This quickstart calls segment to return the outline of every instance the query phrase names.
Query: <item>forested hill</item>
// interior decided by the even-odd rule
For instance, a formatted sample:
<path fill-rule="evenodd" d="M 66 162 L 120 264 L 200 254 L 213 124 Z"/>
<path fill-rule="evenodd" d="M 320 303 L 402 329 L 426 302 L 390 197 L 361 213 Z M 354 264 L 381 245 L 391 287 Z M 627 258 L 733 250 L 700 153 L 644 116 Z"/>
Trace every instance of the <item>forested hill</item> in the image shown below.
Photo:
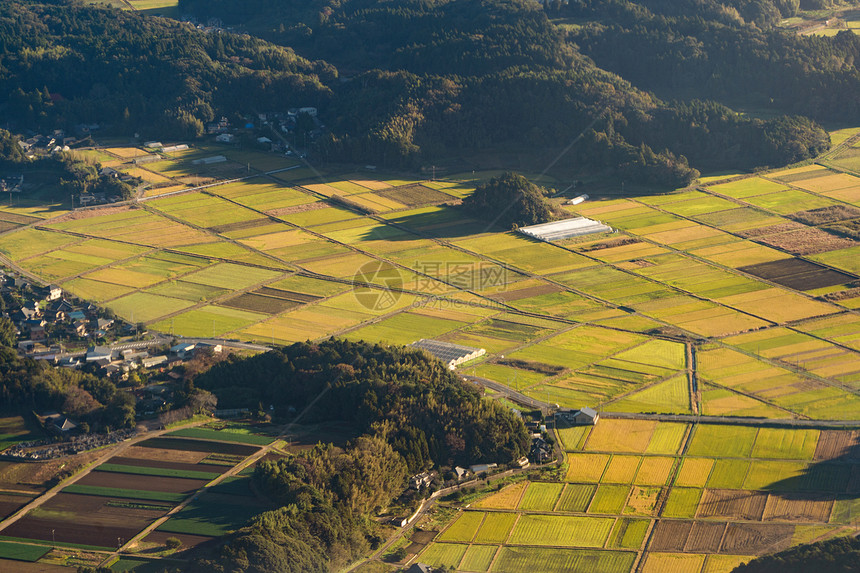
<path fill-rule="evenodd" d="M 146 18 L 130 12 L 97 8 L 64 1 L 42 2 L 15 0 L 0 2 L 0 123 L 13 122 L 12 128 L 46 130 L 72 127 L 79 122 L 107 124 L 120 134 L 137 132 L 157 138 L 193 138 L 203 133 L 203 123 L 222 113 L 251 113 L 256 110 L 301 105 L 324 105 L 332 95 L 325 83 L 331 83 L 337 73 L 332 66 L 299 58 L 293 51 L 246 35 L 206 35 L 189 25 L 158 18 Z"/>
<path fill-rule="evenodd" d="M 630 181 L 669 186 L 687 185 L 703 169 L 782 165 L 818 154 L 830 145 L 825 131 L 804 117 L 779 117 L 766 121 L 747 119 L 699 94 L 702 101 L 668 104 L 633 86 L 622 77 L 599 68 L 579 51 L 574 38 L 552 24 L 542 6 L 529 0 L 338 0 L 181 0 L 181 11 L 204 18 L 214 15 L 279 45 L 247 35 L 199 31 L 187 24 L 82 4 L 81 0 L 8 0 L 0 5 L 0 122 L 15 130 L 70 127 L 80 122 L 104 124 L 110 132 L 157 138 L 198 137 L 205 122 L 222 114 L 237 120 L 239 115 L 309 105 L 317 107 L 330 132 L 317 143 L 315 159 L 414 167 L 456 156 L 505 153 L 522 159 L 522 167 L 545 168 L 547 160 L 577 140 L 556 166 L 570 173 L 611 171 Z M 831 83 L 844 79 L 837 73 Z"/>
<path fill-rule="evenodd" d="M 562 149 L 584 128 L 587 136 L 561 162 L 571 168 L 615 169 L 628 178 L 668 184 L 684 182 L 694 176 L 682 156 L 701 169 L 785 164 L 819 152 L 827 147 L 826 135 L 806 120 L 779 118 L 766 122 L 750 121 L 717 104 L 708 103 L 709 95 L 701 92 L 688 104 L 665 103 L 630 85 L 625 79 L 596 67 L 563 30 L 548 19 L 560 15 L 543 9 L 540 3 L 526 0 L 403 0 L 395 3 L 376 0 L 179 0 L 182 10 L 204 18 L 215 17 L 279 44 L 291 46 L 304 57 L 329 61 L 356 77 L 339 88 L 328 117 L 335 130 L 327 150 L 335 157 L 359 160 L 370 154 L 406 163 L 456 153 L 491 149 L 522 153 Z M 593 2 L 595 11 L 626 14 L 623 0 Z M 631 67 L 646 54 L 629 56 Z M 561 6 L 572 6 L 587 3 L 574 0 Z"/>
<path fill-rule="evenodd" d="M 619 74 L 641 88 L 653 91 L 667 98 L 708 98 L 732 105 L 765 108 L 791 114 L 801 114 L 818 120 L 855 121 L 860 113 L 860 36 L 846 30 L 833 37 L 799 35 L 794 31 L 773 27 L 783 18 L 795 15 L 799 7 L 816 8 L 831 2 L 824 0 L 573 0 L 549 6 L 548 16 L 579 24 L 568 28 L 567 39 L 602 67 Z M 844 4 L 860 5 L 860 0 L 850 0 Z"/>

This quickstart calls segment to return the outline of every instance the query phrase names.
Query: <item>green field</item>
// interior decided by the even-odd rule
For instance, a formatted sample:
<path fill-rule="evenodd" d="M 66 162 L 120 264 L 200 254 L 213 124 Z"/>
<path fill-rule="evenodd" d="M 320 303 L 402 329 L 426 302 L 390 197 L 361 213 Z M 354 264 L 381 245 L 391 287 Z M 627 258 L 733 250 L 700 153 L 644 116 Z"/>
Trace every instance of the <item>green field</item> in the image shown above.
<path fill-rule="evenodd" d="M 151 501 L 158 501 L 174 503 L 178 503 L 185 499 L 187 495 L 175 493 L 141 490 L 137 490 L 72 484 L 61 490 L 65 493 L 71 493 L 98 496 Z"/>
<path fill-rule="evenodd" d="M 595 486 L 578 484 L 567 484 L 558 503 L 557 509 L 560 511 L 575 512 L 585 512 L 588 507 L 595 490 Z"/>
<path fill-rule="evenodd" d="M 52 550 L 52 548 L 38 545 L 28 545 L 3 541 L 0 541 L 0 559 L 8 559 L 20 561 L 35 562 Z"/>
<path fill-rule="evenodd" d="M 551 483 L 531 482 L 528 487 L 520 503 L 519 510 L 552 511 L 564 487 L 564 484 L 558 483 Z"/>
<path fill-rule="evenodd" d="M 103 471 L 107 472 L 168 477 L 211 480 L 216 478 L 222 474 L 218 473 L 190 470 L 185 470 L 139 466 L 135 466 L 111 463 L 104 463 L 97 467 L 95 471 Z"/>
<path fill-rule="evenodd" d="M 577 549 L 549 549 L 513 547 L 502 547 L 493 566 L 493 571 L 505 572 L 538 571 L 550 573 L 629 573 L 636 557 L 636 552 L 587 550 Z"/>
<path fill-rule="evenodd" d="M 464 512 L 439 536 L 439 540 L 444 541 L 459 541 L 470 542 L 475 535 L 485 516 L 484 512 L 472 512 Z"/>
<path fill-rule="evenodd" d="M 581 547 L 602 547 L 609 535 L 615 520 L 610 518 L 525 514 L 520 517 L 507 543 L 515 545 L 535 545 Z"/>
<path fill-rule="evenodd" d="M 160 531 L 208 536 L 220 536 L 240 528 L 254 516 L 268 509 L 255 501 L 251 502 L 247 497 L 235 496 L 235 501 L 226 504 L 225 499 L 229 496 L 219 496 L 217 501 L 211 499 L 208 495 L 204 493 L 198 497 L 156 529 Z"/>
<path fill-rule="evenodd" d="M 513 513 L 508 513 L 488 512 L 485 517 L 473 540 L 476 543 L 484 543 L 499 544 L 504 543 L 507 539 L 513 526 L 517 519 L 517 514 Z"/>
<path fill-rule="evenodd" d="M 275 439 L 274 437 L 250 433 L 244 433 L 227 429 L 221 430 L 216 430 L 205 428 L 190 428 L 171 432 L 167 435 L 221 441 L 232 442 L 263 446 L 272 443 Z"/>

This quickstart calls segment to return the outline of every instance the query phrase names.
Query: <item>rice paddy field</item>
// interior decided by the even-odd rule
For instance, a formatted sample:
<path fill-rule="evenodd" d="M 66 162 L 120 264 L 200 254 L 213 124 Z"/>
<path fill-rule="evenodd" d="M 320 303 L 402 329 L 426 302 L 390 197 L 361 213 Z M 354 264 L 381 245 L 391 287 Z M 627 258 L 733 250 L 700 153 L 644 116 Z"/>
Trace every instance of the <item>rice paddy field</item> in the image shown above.
<path fill-rule="evenodd" d="M 860 431 L 823 430 L 625 420 L 602 418 L 595 426 L 574 428 L 562 435 L 567 457 L 567 475 L 563 482 L 522 481 L 508 485 L 461 509 L 415 560 L 465 571 L 512 571 L 512 564 L 532 559 L 530 568 L 542 571 L 631 571 L 727 572 L 756 556 L 816 540 L 856 533 L 860 527 L 860 514 L 855 501 L 860 492 L 860 483 L 853 477 L 860 472 Z M 466 558 L 470 555 L 481 555 L 481 561 Z"/>
<path fill-rule="evenodd" d="M 46 281 L 113 310 L 119 317 L 174 335 L 221 337 L 273 344 L 335 336 L 401 345 L 428 337 L 486 349 L 487 355 L 464 371 L 508 386 L 532 398 L 571 409 L 586 405 L 612 412 L 860 420 L 860 264 L 860 178 L 839 162 L 854 153 L 848 138 L 821 163 L 763 173 L 705 179 L 697 186 L 661 195 L 586 201 L 563 209 L 610 224 L 615 233 L 553 244 L 537 242 L 467 217 L 457 204 L 491 173 L 454 175 L 437 181 L 355 173 L 313 177 L 293 160 L 270 154 L 208 144 L 170 153 L 130 147 L 111 147 L 86 151 L 123 169 L 145 170 L 164 193 L 145 196 L 135 205 L 34 217 L 0 210 L 9 225 L 0 229 L 0 257 Z M 203 166 L 194 161 L 223 154 L 228 161 Z"/>

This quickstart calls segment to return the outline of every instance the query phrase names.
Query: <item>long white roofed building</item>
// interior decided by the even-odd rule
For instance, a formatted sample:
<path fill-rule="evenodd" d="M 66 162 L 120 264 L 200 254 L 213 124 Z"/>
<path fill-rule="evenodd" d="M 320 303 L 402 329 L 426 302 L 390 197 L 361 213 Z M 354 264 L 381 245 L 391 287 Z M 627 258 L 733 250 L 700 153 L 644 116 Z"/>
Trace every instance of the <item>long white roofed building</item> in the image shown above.
<path fill-rule="evenodd" d="M 535 225 L 528 226 L 519 228 L 519 232 L 531 237 L 547 242 L 551 242 L 588 234 L 611 232 L 614 230 L 611 227 L 600 222 L 583 217 L 577 217 L 568 219 Z"/>

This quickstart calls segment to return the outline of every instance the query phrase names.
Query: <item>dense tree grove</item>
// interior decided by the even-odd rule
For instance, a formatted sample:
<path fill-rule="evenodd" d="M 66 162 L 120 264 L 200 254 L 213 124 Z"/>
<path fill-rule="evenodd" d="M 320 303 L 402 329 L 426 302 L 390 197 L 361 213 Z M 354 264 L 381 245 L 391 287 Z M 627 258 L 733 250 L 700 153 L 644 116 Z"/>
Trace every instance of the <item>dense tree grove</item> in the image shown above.
<path fill-rule="evenodd" d="M 218 557 L 199 561 L 194 568 L 198 571 L 220 572 L 307 571 L 335 571 L 368 551 L 374 538 L 373 522 L 367 518 L 386 506 L 404 490 L 407 475 L 442 464 L 488 461 L 507 463 L 527 452 L 529 441 L 522 421 L 496 402 L 485 400 L 437 361 L 421 351 L 331 339 L 319 344 L 299 343 L 249 358 L 231 358 L 196 377 L 195 384 L 216 394 L 222 407 L 274 405 L 276 415 L 289 416 L 305 411 L 302 421 L 349 421 L 360 434 L 344 449 L 322 444 L 300 454 L 259 464 L 253 476 L 260 488 L 281 505 L 278 510 L 262 514 L 231 538 Z"/>
<path fill-rule="evenodd" d="M 464 208 L 474 216 L 488 221 L 504 228 L 532 225 L 547 222 L 553 218 L 552 206 L 546 198 L 548 191 L 530 182 L 521 175 L 513 173 L 505 173 L 478 186 L 473 194 L 463 201 Z"/>
<path fill-rule="evenodd" d="M 783 573 L 797 571 L 815 571 L 819 573 L 847 573 L 851 571 L 856 571 L 860 560 L 860 539 L 852 536 L 845 536 L 810 544 L 797 546 L 777 553 L 756 558 L 749 562 L 734 569 L 734 573 Z"/>
<path fill-rule="evenodd" d="M 223 115 L 238 121 L 241 115 L 314 105 L 330 131 L 316 144 L 319 159 L 411 168 L 461 154 L 514 153 L 527 165 L 536 165 L 566 149 L 556 166 L 570 173 L 613 172 L 624 178 L 669 188 L 690 183 L 701 169 L 778 165 L 807 157 L 830 143 L 818 125 L 782 118 L 754 120 L 707 101 L 750 92 L 749 101 L 762 106 L 757 90 L 794 102 L 780 107 L 786 113 L 822 118 L 851 115 L 850 105 L 829 106 L 854 88 L 854 65 L 847 66 L 855 41 L 848 39 L 795 40 L 768 30 L 736 23 L 743 1 L 677 0 L 663 4 L 702 9 L 703 18 L 679 16 L 655 2 L 575 0 L 546 9 L 527 0 L 404 0 L 396 3 L 367 0 L 181 0 L 180 11 L 204 19 L 214 16 L 275 43 L 224 31 L 205 33 L 187 24 L 82 4 L 79 0 L 12 0 L 0 4 L 0 119 L 16 129 L 62 127 L 95 121 L 111 132 L 162 138 L 192 138 L 200 135 L 206 122 Z M 694 33 L 676 28 L 681 25 L 722 35 L 715 46 L 733 46 L 738 55 L 698 73 L 696 59 L 708 53 Z M 601 22 L 572 33 L 554 25 L 547 16 L 590 15 Z M 651 43 L 621 40 L 623 55 L 611 55 L 616 36 L 656 35 Z M 763 47 L 747 62 L 746 34 Z M 822 56 L 806 57 L 802 51 L 817 41 Z M 628 79 L 667 98 L 664 102 L 630 84 Z M 628 30 L 625 18 L 635 21 L 641 13 L 644 25 Z M 794 57 L 804 73 L 784 72 Z M 692 38 L 682 45 L 667 44 L 669 38 Z M 703 103 L 673 103 L 680 98 L 700 98 Z M 784 80 L 760 83 L 759 74 Z M 621 76 L 599 69 L 589 57 Z M 822 108 L 819 114 L 801 99 Z M 770 0 L 776 7 L 791 1 Z"/>

